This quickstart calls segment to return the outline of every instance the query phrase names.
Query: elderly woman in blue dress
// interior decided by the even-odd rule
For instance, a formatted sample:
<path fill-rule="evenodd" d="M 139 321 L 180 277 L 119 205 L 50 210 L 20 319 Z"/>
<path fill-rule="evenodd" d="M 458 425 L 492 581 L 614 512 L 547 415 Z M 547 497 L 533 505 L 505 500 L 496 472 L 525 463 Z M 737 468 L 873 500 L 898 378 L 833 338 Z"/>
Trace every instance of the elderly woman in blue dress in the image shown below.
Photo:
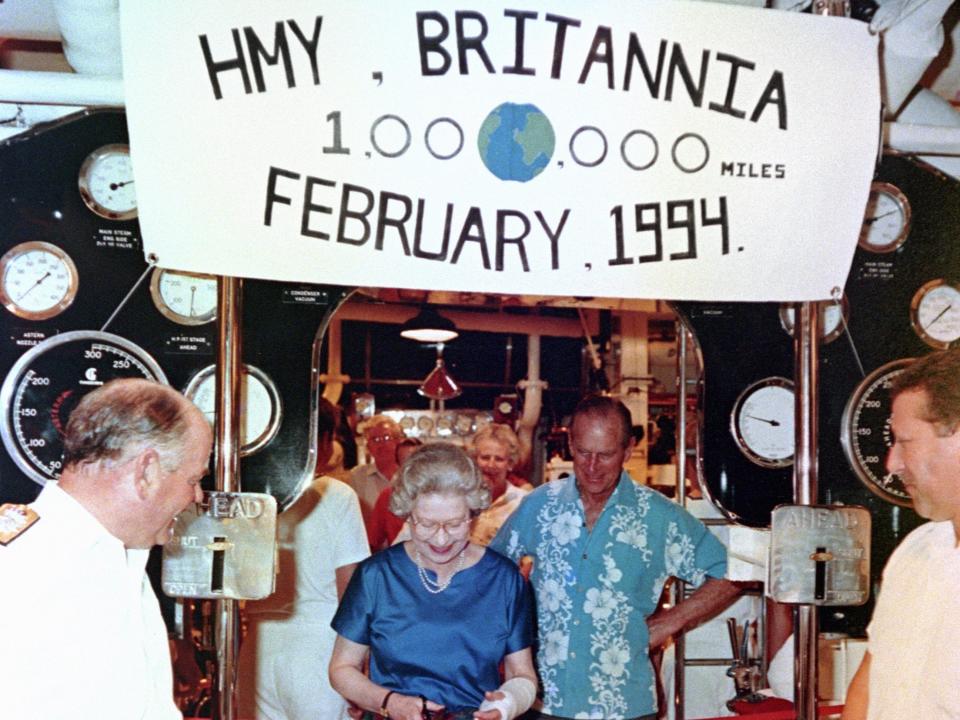
<path fill-rule="evenodd" d="M 351 702 L 369 712 L 367 717 L 383 716 L 396 720 L 419 720 L 426 717 L 451 717 L 481 720 L 510 720 L 526 711 L 534 701 L 537 682 L 530 651 L 534 640 L 532 597 L 514 562 L 469 540 L 472 518 L 490 503 L 489 492 L 472 461 L 461 449 L 449 443 L 434 443 L 415 452 L 399 470 L 389 509 L 409 521 L 412 538 L 374 555 L 359 565 L 331 624 L 338 634 L 329 670 L 332 686 Z M 369 658 L 369 674 L 363 672 Z"/>

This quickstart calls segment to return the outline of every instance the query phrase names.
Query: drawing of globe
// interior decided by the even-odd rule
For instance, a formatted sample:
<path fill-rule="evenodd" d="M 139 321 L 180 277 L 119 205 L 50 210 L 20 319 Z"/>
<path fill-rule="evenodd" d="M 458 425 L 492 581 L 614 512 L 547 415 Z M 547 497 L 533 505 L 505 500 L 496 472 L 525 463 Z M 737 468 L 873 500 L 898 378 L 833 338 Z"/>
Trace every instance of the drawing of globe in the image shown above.
<path fill-rule="evenodd" d="M 555 148 L 555 134 L 548 117 L 532 104 L 503 103 L 488 114 L 479 131 L 477 143 L 480 156 L 486 167 L 499 179 L 521 182 L 528 182 L 539 174 L 549 164 Z"/>

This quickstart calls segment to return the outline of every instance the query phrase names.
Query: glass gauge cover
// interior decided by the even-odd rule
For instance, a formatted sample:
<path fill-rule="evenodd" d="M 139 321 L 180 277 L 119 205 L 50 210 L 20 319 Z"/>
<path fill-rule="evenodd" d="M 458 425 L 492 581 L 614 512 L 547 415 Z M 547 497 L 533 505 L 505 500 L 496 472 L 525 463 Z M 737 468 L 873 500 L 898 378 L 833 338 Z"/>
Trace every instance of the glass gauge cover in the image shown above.
<path fill-rule="evenodd" d="M 776 468 L 792 465 L 795 448 L 794 425 L 794 393 L 792 381 L 781 377 L 769 377 L 748 386 L 739 396 L 731 414 L 731 432 L 738 448 L 752 462 L 763 467 Z"/>
<path fill-rule="evenodd" d="M 153 302 L 162 315 L 179 324 L 186 325 L 199 325 L 208 323 L 216 319 L 218 296 L 217 277 L 212 275 L 195 274 L 157 268 L 153 272 L 150 289 Z"/>
<path fill-rule="evenodd" d="M 78 288 L 78 272 L 72 259 L 60 248 L 49 243 L 36 241 L 21 243 L 8 250 L 0 259 L 0 301 L 13 315 L 30 320 L 44 320 L 60 314 L 74 302 Z"/>
<path fill-rule="evenodd" d="M 874 182 L 871 186 L 858 245 L 865 250 L 876 253 L 886 253 L 894 251 L 904 243 L 910 230 L 911 210 L 909 201 L 900 189 L 890 183 Z"/>
<path fill-rule="evenodd" d="M 71 331 L 54 336 L 29 349 L 13 366 L 0 387 L 0 405 L 4 413 L 0 433 L 4 445 L 11 459 L 32 480 L 42 485 L 60 475 L 63 454 L 62 438 L 70 413 L 87 393 L 116 378 L 145 378 L 167 384 L 167 379 L 156 361 L 143 349 L 122 337 L 97 331 Z"/>
<path fill-rule="evenodd" d="M 911 505 L 910 497 L 899 477 L 886 471 L 886 459 L 893 440 L 890 425 L 891 403 L 889 393 L 891 381 L 911 363 L 913 359 L 898 359 L 881 366 L 872 372 L 856 387 L 848 400 L 842 416 L 841 444 L 851 469 L 870 491 L 889 502 L 904 506 Z"/>
<path fill-rule="evenodd" d="M 137 214 L 137 204 L 132 166 L 128 146 L 124 144 L 110 144 L 99 148 L 87 156 L 80 168 L 78 182 L 80 195 L 87 207 L 96 214 L 106 219 L 121 221 L 134 218 Z"/>
<path fill-rule="evenodd" d="M 473 418 L 467 414 L 458 414 L 455 423 L 455 427 L 457 434 L 465 436 L 471 434 L 473 427 Z"/>
<path fill-rule="evenodd" d="M 960 336 L 960 287 L 943 279 L 936 279 L 925 284 L 918 289 L 911 301 L 910 312 L 911 325 L 919 337 L 930 346 L 939 349 L 949 348 Z"/>
<path fill-rule="evenodd" d="M 840 302 L 830 301 L 823 301 L 816 303 L 819 307 L 820 321 L 820 335 L 822 343 L 829 343 L 841 334 L 849 317 L 849 304 L 845 295 Z M 781 325 L 786 332 L 792 336 L 794 331 L 794 303 L 783 303 L 780 307 L 779 314 Z"/>
<path fill-rule="evenodd" d="M 452 434 L 454 426 L 454 420 L 453 416 L 449 414 L 445 414 L 438 418 L 436 425 L 437 434 L 441 436 L 448 436 Z"/>
<path fill-rule="evenodd" d="M 429 434 L 432 429 L 433 429 L 434 423 L 433 419 L 427 415 L 421 415 L 417 421 L 417 427 L 419 431 L 423 434 Z"/>
<path fill-rule="evenodd" d="M 250 365 L 244 365 L 240 412 L 241 418 L 240 456 L 247 456 L 253 454 L 263 448 L 277 435 L 282 419 L 282 408 L 280 395 L 273 380 L 260 369 Z M 211 365 L 204 368 L 193 377 L 184 390 L 184 394 L 199 408 L 213 425 L 215 418 L 216 403 L 215 396 L 215 366 Z"/>

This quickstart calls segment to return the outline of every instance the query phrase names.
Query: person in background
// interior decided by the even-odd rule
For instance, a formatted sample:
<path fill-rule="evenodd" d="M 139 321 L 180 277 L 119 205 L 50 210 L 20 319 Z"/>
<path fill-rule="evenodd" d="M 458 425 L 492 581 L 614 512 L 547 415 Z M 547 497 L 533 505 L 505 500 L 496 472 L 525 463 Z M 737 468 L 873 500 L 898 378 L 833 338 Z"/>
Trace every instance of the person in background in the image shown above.
<path fill-rule="evenodd" d="M 5 692 L 0 703 L 2 717 L 31 719 L 68 718 L 171 720 L 182 717 L 174 704 L 170 651 L 157 600 L 144 569 L 150 547 L 171 539 L 175 517 L 192 503 L 203 501 L 200 481 L 207 473 L 213 438 L 209 422 L 193 404 L 170 387 L 142 379 L 113 380 L 86 395 L 70 414 L 65 430 L 63 468 L 59 482 L 49 481 L 31 505 L 4 505 L 0 510 L 0 612 L 3 623 L 0 675 Z"/>
<path fill-rule="evenodd" d="M 726 549 L 704 525 L 666 497 L 634 482 L 621 467 L 633 448 L 630 411 L 618 400 L 604 396 L 589 396 L 576 405 L 571 424 L 571 447 L 575 475 L 542 485 L 528 495 L 501 528 L 489 547 L 518 561 L 525 556 L 533 557 L 532 583 L 536 594 L 539 643 L 538 669 L 544 693 L 541 718 L 657 718 L 656 682 L 648 655 L 651 649 L 659 649 L 669 638 L 723 609 L 740 591 L 726 579 Z M 673 576 L 698 587 L 688 599 L 654 615 L 664 583 Z"/>
<path fill-rule="evenodd" d="M 471 541 L 480 545 L 487 546 L 508 516 L 513 512 L 530 490 L 510 481 L 511 472 L 518 459 L 519 453 L 519 440 L 511 428 L 504 424 L 492 423 L 485 426 L 473 436 L 469 450 L 476 463 L 491 494 L 491 504 L 475 519 L 471 536 Z"/>
<path fill-rule="evenodd" d="M 891 380 L 892 411 L 889 422 L 893 441 L 885 464 L 888 471 L 901 479 L 919 515 L 929 520 L 908 534 L 888 560 L 883 572 L 880 593 L 867 631 L 868 649 L 847 691 L 843 720 L 900 720 L 904 718 L 944 719 L 960 717 L 960 514 L 960 348 L 953 348 L 918 359 Z"/>
<path fill-rule="evenodd" d="M 351 472 L 347 482 L 358 495 L 365 527 L 370 527 L 373 508 L 380 493 L 386 488 L 397 469 L 396 448 L 405 435 L 402 429 L 396 421 L 385 415 L 375 415 L 366 422 L 363 432 L 367 450 L 374 462 L 356 466 Z"/>
<path fill-rule="evenodd" d="M 332 623 L 338 635 L 329 671 L 332 685 L 371 717 L 377 715 L 395 720 L 420 720 L 424 712 L 445 709 L 449 717 L 489 720 L 513 719 L 528 709 L 536 696 L 536 676 L 532 665 L 533 607 L 528 585 L 509 559 L 469 541 L 472 515 L 489 504 L 489 493 L 468 455 L 450 443 L 432 443 L 416 451 L 400 469 L 391 500 L 391 510 L 411 522 L 413 537 L 372 556 L 358 567 Z M 500 664 L 506 679 L 501 685 Z M 369 661 L 369 675 L 363 672 Z"/>
<path fill-rule="evenodd" d="M 404 520 L 390 512 L 389 503 L 393 488 L 392 483 L 382 490 L 375 503 L 367 530 L 369 544 L 372 552 L 376 552 L 392 544 L 404 525 Z M 405 438 L 398 443 L 396 449 L 396 457 L 398 468 L 416 450 L 424 444 L 417 438 Z"/>
<path fill-rule="evenodd" d="M 346 701 L 331 688 L 325 672 L 336 636 L 329 624 L 357 563 L 370 555 L 357 496 L 349 486 L 334 477 L 321 475 L 277 518 L 278 568 L 275 593 L 264 599 L 246 602 L 244 611 L 248 626 L 238 660 L 237 698 L 239 716 L 245 720 L 306 720 L 320 717 L 331 720 L 347 720 Z M 335 423 L 334 407 L 321 398 L 318 421 L 318 461 L 331 456 Z"/>

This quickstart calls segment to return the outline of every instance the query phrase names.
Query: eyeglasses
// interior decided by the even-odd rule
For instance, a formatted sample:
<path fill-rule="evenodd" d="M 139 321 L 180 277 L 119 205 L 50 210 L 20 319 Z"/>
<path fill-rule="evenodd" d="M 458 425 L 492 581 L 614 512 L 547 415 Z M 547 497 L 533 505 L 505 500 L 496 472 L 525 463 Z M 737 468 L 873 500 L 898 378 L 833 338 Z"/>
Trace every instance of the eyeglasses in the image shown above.
<path fill-rule="evenodd" d="M 458 519 L 441 522 L 427 521 L 419 520 L 410 514 L 409 521 L 415 533 L 425 538 L 434 536 L 442 528 L 449 535 L 458 535 L 464 532 L 469 527 L 472 516 L 468 515 Z"/>
<path fill-rule="evenodd" d="M 386 435 L 379 435 L 371 437 L 366 442 L 371 445 L 376 445 L 383 444 L 400 440 L 401 438 L 391 434 Z"/>

